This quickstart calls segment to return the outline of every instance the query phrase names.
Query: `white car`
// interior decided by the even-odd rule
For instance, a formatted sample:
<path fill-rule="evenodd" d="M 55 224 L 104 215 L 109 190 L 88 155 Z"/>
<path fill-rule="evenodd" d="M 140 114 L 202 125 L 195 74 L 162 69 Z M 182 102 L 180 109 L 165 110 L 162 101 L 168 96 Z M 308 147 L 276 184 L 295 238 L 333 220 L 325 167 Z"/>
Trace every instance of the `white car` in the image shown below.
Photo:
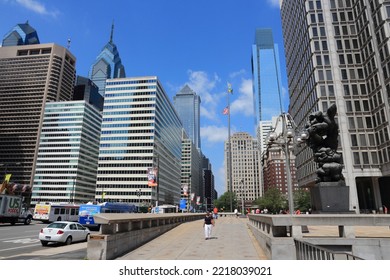
<path fill-rule="evenodd" d="M 90 234 L 90 230 L 82 225 L 76 222 L 61 221 L 57 221 L 50 224 L 45 228 L 40 229 L 39 238 L 41 242 L 42 246 L 46 246 L 50 242 L 63 243 L 67 245 L 71 244 L 72 242 L 81 241 L 87 241 Z"/>

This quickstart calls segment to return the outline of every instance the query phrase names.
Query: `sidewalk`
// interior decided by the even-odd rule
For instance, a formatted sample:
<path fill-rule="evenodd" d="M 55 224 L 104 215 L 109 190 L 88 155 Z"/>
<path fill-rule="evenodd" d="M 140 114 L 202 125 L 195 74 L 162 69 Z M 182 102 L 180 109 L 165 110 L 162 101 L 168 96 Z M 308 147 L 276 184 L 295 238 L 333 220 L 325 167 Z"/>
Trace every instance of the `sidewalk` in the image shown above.
<path fill-rule="evenodd" d="M 247 218 L 225 217 L 220 217 L 214 221 L 216 222 L 212 232 L 212 238 L 208 240 L 204 239 L 203 220 L 185 223 L 178 226 L 148 243 L 117 259 L 120 260 L 220 260 L 252 260 L 267 259 L 264 253 L 256 241 L 247 225 Z"/>

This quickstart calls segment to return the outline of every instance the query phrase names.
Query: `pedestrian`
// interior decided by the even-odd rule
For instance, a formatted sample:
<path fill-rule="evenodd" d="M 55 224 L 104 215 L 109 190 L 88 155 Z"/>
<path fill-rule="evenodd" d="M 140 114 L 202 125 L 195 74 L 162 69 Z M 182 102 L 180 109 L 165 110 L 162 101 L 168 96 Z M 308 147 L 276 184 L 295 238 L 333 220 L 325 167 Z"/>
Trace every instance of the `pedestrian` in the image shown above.
<path fill-rule="evenodd" d="M 204 219 L 204 224 L 203 224 L 205 236 L 205 240 L 206 240 L 210 239 L 211 235 L 212 227 L 215 225 L 214 220 L 210 212 L 208 210 Z"/>
<path fill-rule="evenodd" d="M 236 209 L 235 208 L 234 213 L 236 216 L 237 219 L 238 217 L 238 210 Z"/>
<path fill-rule="evenodd" d="M 213 217 L 214 219 L 218 219 L 218 208 L 216 207 L 214 207 L 213 212 Z"/>

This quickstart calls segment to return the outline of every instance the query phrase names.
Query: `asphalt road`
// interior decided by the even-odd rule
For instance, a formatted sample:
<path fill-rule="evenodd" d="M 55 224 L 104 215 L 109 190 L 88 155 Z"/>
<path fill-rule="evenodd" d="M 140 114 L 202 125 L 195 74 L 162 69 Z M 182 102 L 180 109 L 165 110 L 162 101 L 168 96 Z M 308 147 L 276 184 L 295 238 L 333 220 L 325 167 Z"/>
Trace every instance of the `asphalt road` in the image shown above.
<path fill-rule="evenodd" d="M 47 225 L 40 222 L 33 221 L 30 225 L 17 224 L 13 226 L 9 224 L 0 224 L 0 259 L 7 260 L 76 260 L 85 259 L 87 254 L 87 242 L 76 243 L 68 246 L 60 244 L 50 244 L 46 247 L 42 246 L 38 238 L 38 234 L 41 228 L 45 227 Z"/>

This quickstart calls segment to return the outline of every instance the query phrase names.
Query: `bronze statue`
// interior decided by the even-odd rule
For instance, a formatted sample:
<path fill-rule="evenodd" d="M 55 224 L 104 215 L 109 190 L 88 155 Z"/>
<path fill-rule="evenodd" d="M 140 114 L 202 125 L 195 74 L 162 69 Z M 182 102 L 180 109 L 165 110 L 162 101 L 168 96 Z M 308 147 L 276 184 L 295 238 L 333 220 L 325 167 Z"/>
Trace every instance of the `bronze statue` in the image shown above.
<path fill-rule="evenodd" d="M 338 142 L 338 126 L 334 118 L 337 111 L 336 105 L 332 104 L 325 114 L 319 111 L 311 114 L 305 128 L 308 133 L 307 145 L 313 150 L 314 160 L 318 165 L 316 182 L 336 182 L 344 179 L 342 172 L 343 167 L 341 154 L 337 152 Z"/>

